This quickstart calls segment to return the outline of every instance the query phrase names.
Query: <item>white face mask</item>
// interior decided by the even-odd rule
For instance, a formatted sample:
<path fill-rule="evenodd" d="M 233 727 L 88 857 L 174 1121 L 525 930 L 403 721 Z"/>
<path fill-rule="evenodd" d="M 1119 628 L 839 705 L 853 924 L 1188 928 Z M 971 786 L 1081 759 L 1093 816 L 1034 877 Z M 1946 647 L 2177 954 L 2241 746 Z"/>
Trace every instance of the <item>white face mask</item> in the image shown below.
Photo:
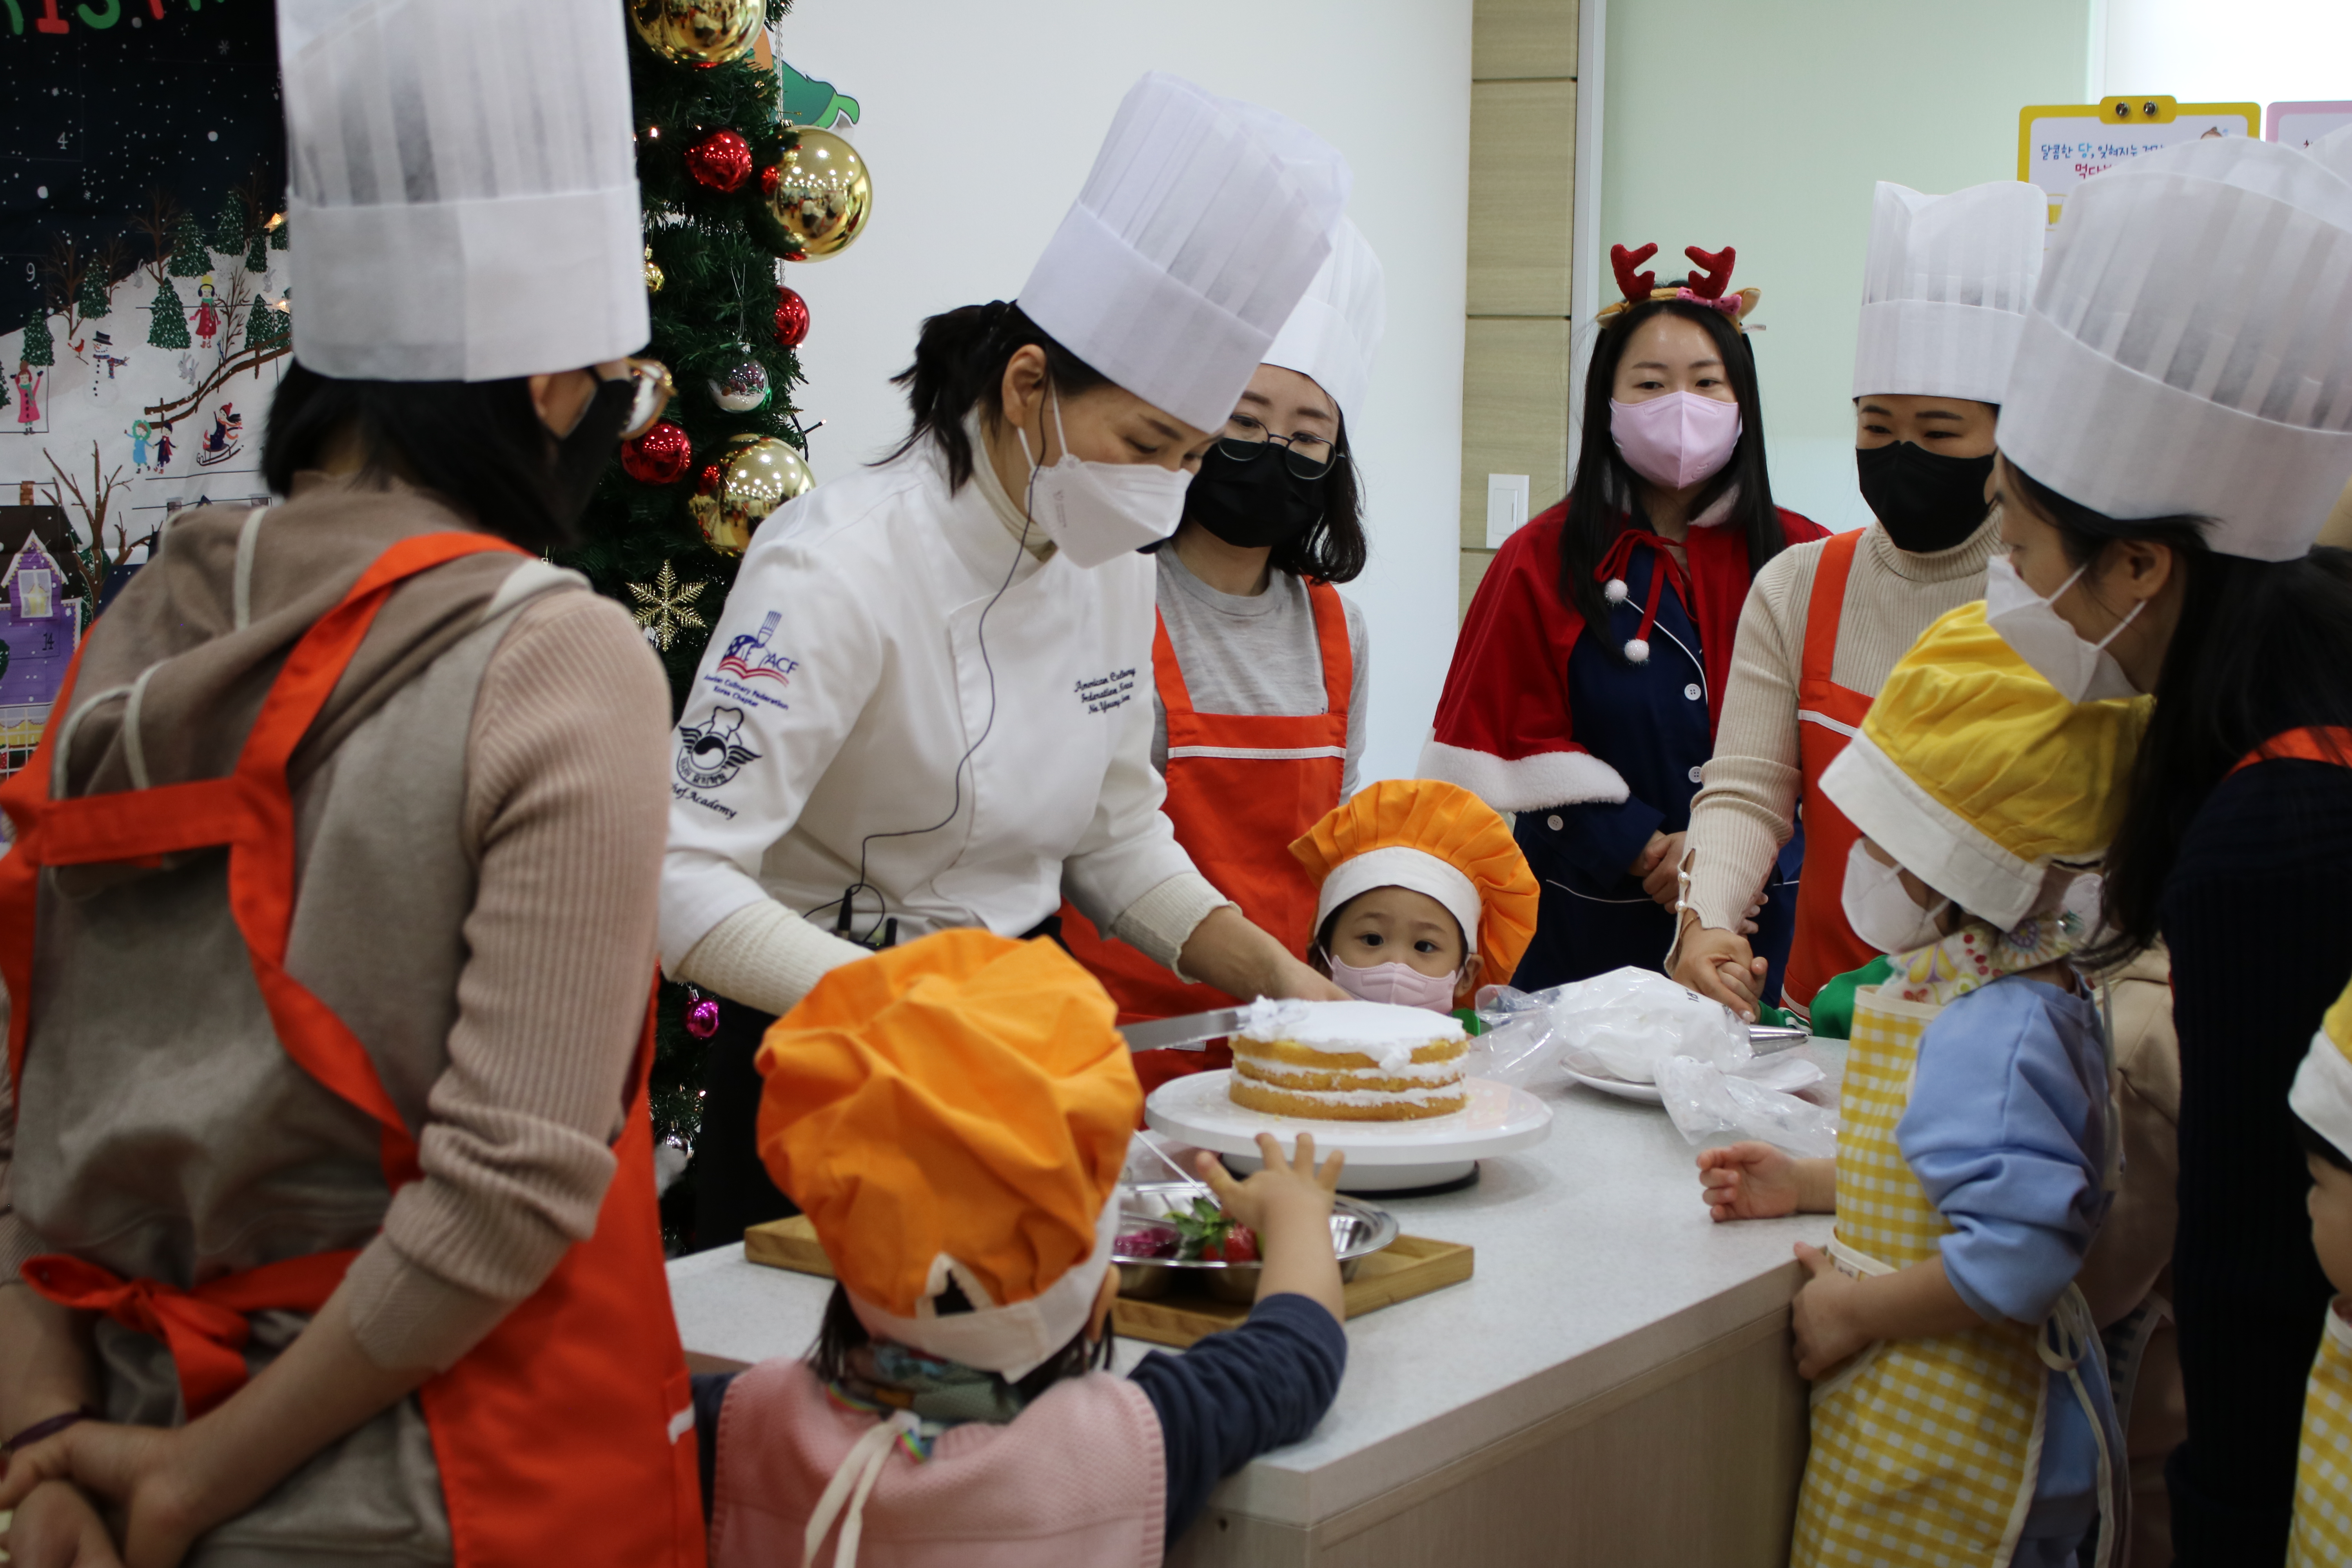
<path fill-rule="evenodd" d="M 2080 568 L 2046 600 L 2026 584 L 2006 555 L 1995 554 L 1987 565 L 1987 621 L 2013 651 L 2072 703 L 2132 698 L 2138 692 L 2107 647 L 2147 605 L 2143 600 L 2098 643 L 2086 642 L 2053 606 L 2084 574 Z"/>
<path fill-rule="evenodd" d="M 1180 522 L 1191 474 L 1152 464 L 1112 464 L 1079 458 L 1069 449 L 1056 397 L 1054 416 L 1064 456 L 1050 468 L 1041 466 L 1029 451 L 1025 432 L 1015 426 L 1024 455 L 1032 464 L 1027 497 L 1028 514 L 1076 566 L 1091 569 L 1169 537 Z"/>
<path fill-rule="evenodd" d="M 1870 854 L 1864 840 L 1857 838 L 1849 852 L 1842 894 L 1842 909 L 1853 933 L 1882 953 L 1894 954 L 1914 951 L 1942 940 L 1937 920 L 1949 900 L 1941 899 L 1932 909 L 1922 910 L 1902 884 L 1899 867 L 1882 862 Z"/>

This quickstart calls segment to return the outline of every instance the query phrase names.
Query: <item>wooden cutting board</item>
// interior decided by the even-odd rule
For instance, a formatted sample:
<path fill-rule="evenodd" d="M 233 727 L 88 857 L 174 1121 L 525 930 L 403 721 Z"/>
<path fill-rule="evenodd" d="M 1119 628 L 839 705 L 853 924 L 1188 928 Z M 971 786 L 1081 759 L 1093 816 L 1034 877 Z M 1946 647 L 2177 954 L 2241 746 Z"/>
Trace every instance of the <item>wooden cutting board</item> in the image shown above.
<path fill-rule="evenodd" d="M 1391 1246 L 1364 1258 L 1343 1292 L 1348 1317 L 1352 1318 L 1471 1279 L 1475 1257 L 1472 1247 L 1402 1235 Z M 1118 1298 L 1113 1309 L 1116 1331 L 1129 1337 L 1180 1348 L 1240 1323 L 1248 1316 L 1248 1305 L 1215 1300 L 1201 1291 L 1181 1289 L 1150 1301 Z M 751 1262 L 830 1279 L 834 1273 L 807 1218 L 797 1215 L 751 1227 L 745 1233 L 746 1256 Z"/>

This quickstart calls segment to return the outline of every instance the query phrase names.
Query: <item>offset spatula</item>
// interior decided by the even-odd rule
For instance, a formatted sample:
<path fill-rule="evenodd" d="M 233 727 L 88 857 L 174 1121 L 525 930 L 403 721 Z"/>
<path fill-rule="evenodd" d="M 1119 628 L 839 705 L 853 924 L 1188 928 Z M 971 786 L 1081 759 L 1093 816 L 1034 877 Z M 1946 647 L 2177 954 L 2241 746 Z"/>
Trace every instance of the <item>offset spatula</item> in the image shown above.
<path fill-rule="evenodd" d="M 1207 1042 L 1232 1035 L 1240 1027 L 1244 1014 L 1242 1008 L 1234 1007 L 1121 1026 L 1119 1030 L 1132 1051 L 1164 1048 L 1203 1050 Z"/>

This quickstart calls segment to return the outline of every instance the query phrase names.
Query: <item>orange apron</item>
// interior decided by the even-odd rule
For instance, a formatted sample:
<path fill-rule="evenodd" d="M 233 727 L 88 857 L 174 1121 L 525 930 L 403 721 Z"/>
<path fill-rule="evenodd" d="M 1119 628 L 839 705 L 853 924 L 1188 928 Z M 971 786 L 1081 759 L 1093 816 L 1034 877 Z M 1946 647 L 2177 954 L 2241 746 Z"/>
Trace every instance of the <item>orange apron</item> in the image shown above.
<path fill-rule="evenodd" d="M 2299 728 L 2273 736 L 2236 762 L 2226 777 L 2267 760 L 2298 760 L 2323 763 L 2339 766 L 2352 766 L 2352 730 L 2333 726 Z"/>
<path fill-rule="evenodd" d="M 1303 957 L 1311 940 L 1318 890 L 1287 847 L 1339 804 L 1345 769 L 1353 669 L 1343 604 L 1328 584 L 1307 582 L 1326 680 L 1327 711 L 1305 716 L 1204 714 L 1195 711 L 1163 620 L 1155 626 L 1154 676 L 1169 733 L 1164 811 L 1201 874 L 1293 954 Z M 1108 940 L 1066 900 L 1061 912 L 1065 944 L 1105 985 L 1119 1006 L 1120 1024 L 1181 1016 L 1234 1005 L 1235 999 L 1205 984 L 1185 984 L 1129 945 Z M 1174 1076 L 1230 1066 L 1230 1054 L 1221 1045 L 1205 1051 L 1139 1052 L 1135 1064 L 1147 1092 Z"/>
<path fill-rule="evenodd" d="M 1817 786 L 1823 773 L 1857 732 L 1874 698 L 1835 684 L 1832 673 L 1846 587 L 1862 530 L 1835 534 L 1825 542 L 1811 591 L 1798 688 L 1798 721 L 1801 778 L 1801 803 L 1806 843 L 1795 910 L 1795 930 L 1784 977 L 1781 1005 L 1802 1018 L 1814 994 L 1825 982 L 1880 956 L 1852 931 L 1843 910 L 1843 880 L 1847 856 L 1860 834 Z"/>
<path fill-rule="evenodd" d="M 459 1568 L 516 1568 L 554 1563 L 700 1568 L 704 1549 L 689 1383 L 666 1284 L 646 1100 L 654 1026 L 649 1006 L 614 1176 L 591 1240 L 573 1246 L 548 1279 L 457 1363 L 420 1386 Z M 465 554 L 515 548 L 485 535 L 446 532 L 408 538 L 385 551 L 291 651 L 264 704 L 230 776 L 59 801 L 49 799 L 51 727 L 32 762 L 0 789 L 17 839 L 0 863 L 0 966 L 13 1000 L 7 1065 L 18 1082 L 27 1040 L 39 872 L 43 867 L 136 860 L 226 845 L 229 852 L 229 900 L 280 1046 L 307 1073 L 379 1123 L 384 1175 L 394 1190 L 419 1176 L 416 1145 L 358 1037 L 283 967 L 294 908 L 296 834 L 286 765 L 394 588 L 404 579 Z M 44 1297 L 165 1339 L 193 1419 L 245 1382 L 246 1314 L 266 1309 L 316 1312 L 356 1254 L 339 1252 L 289 1258 L 185 1289 L 157 1279 L 123 1280 L 79 1258 L 52 1254 L 26 1263 L 25 1279 Z M 70 703 L 79 654 L 56 709 Z"/>

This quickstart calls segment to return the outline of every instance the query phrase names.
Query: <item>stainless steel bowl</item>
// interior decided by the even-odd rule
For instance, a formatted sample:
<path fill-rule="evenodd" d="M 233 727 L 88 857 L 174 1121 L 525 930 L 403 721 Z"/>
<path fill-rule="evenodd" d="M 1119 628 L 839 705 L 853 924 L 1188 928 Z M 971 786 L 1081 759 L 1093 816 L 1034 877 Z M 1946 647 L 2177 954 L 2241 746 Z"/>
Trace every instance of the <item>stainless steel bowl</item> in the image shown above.
<path fill-rule="evenodd" d="M 1118 1258 L 1121 1295 L 1140 1300 L 1163 1297 L 1182 1283 L 1196 1284 L 1214 1300 L 1245 1304 L 1255 1299 L 1260 1269 L 1258 1262 L 1184 1261 L 1172 1258 Z M 1391 1244 L 1401 1232 L 1398 1222 L 1389 1211 L 1353 1197 L 1336 1197 L 1330 1223 L 1343 1281 L 1354 1279 L 1362 1259 Z M 1130 1211 L 1122 1214 L 1118 1232 L 1123 1237 L 1153 1230 L 1175 1238 L 1178 1229 L 1170 1218 Z M 1183 1203 L 1199 1191 L 1181 1184 L 1147 1184 L 1130 1190 L 1139 1194 L 1161 1194 Z"/>

